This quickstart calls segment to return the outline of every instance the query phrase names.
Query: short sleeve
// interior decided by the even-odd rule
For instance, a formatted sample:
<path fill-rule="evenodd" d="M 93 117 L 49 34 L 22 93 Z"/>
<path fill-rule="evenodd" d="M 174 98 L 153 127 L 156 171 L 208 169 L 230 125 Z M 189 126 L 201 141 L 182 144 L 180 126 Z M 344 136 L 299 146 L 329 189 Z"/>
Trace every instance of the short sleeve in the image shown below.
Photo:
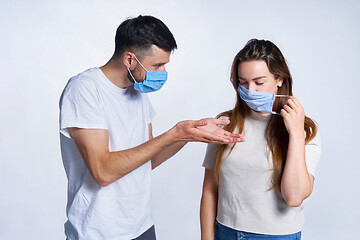
<path fill-rule="evenodd" d="M 67 137 L 71 139 L 69 128 L 75 127 L 79 128 L 98 129 L 108 129 L 106 117 L 102 106 L 100 100 L 97 90 L 95 86 L 90 80 L 82 79 L 70 79 L 61 96 L 60 101 L 60 132 Z"/>
<path fill-rule="evenodd" d="M 320 133 L 318 130 L 317 133 L 315 137 L 305 146 L 305 153 L 306 163 L 308 170 L 308 172 L 314 176 L 315 176 L 317 166 L 320 160 L 321 150 L 321 140 Z"/>
<path fill-rule="evenodd" d="M 212 170 L 214 170 L 216 161 L 216 155 L 218 147 L 218 144 L 210 143 L 206 145 L 208 146 L 207 147 L 202 167 Z M 221 119 L 228 119 L 230 118 L 226 116 L 222 116 L 218 118 Z M 221 128 L 224 128 L 224 125 L 222 125 Z"/>
<path fill-rule="evenodd" d="M 216 159 L 216 155 L 218 146 L 218 144 L 210 143 L 206 145 L 208 146 L 207 147 L 206 152 L 203 163 L 202 167 L 212 170 L 214 170 L 215 166 Z"/>
<path fill-rule="evenodd" d="M 148 122 L 146 123 L 150 124 L 151 123 L 153 119 L 156 114 L 156 113 L 151 103 L 147 94 L 146 95 L 145 99 L 146 97 L 147 107 L 148 105 L 147 110 L 148 114 L 147 118 L 148 116 Z"/>

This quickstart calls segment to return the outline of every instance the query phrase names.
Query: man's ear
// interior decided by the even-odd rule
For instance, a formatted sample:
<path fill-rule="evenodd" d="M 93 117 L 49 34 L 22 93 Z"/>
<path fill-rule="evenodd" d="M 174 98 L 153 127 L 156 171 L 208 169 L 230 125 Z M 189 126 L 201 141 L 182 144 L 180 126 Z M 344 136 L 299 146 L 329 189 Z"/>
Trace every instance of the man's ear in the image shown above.
<path fill-rule="evenodd" d="M 134 69 L 136 65 L 136 61 L 133 56 L 133 53 L 132 53 L 128 51 L 126 51 L 123 56 L 123 65 L 124 63 L 125 67 L 131 69 L 129 70 L 133 70 Z"/>

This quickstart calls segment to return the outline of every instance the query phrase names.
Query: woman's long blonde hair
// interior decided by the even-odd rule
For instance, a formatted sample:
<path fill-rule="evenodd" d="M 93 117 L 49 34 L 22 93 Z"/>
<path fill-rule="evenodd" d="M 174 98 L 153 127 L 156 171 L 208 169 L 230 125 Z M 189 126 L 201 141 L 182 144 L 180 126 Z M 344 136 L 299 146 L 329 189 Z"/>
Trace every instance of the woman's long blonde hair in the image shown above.
<path fill-rule="evenodd" d="M 230 118 L 230 124 L 225 126 L 225 130 L 233 133 L 237 127 L 239 133 L 242 133 L 246 117 L 250 114 L 250 109 L 244 101 L 240 97 L 238 90 L 239 81 L 238 74 L 238 67 L 241 62 L 257 60 L 265 61 L 270 72 L 274 75 L 275 79 L 282 78 L 283 80 L 282 86 L 278 88 L 278 95 L 288 95 L 292 96 L 292 78 L 285 60 L 281 52 L 277 46 L 268 40 L 263 40 L 251 39 L 245 46 L 235 57 L 232 64 L 231 73 L 231 80 L 236 93 L 237 98 L 235 107 L 231 110 L 219 114 L 218 117 L 224 116 Z M 272 115 L 268 123 L 265 133 L 265 137 L 272 156 L 273 170 L 272 180 L 270 189 L 275 188 L 281 191 L 281 179 L 286 160 L 289 137 L 281 115 Z M 219 186 L 219 174 L 222 162 L 226 156 L 224 158 L 224 153 L 228 145 L 219 145 L 217 150 L 215 167 L 214 172 L 216 182 Z M 317 130 L 315 123 L 309 118 L 305 116 L 304 128 L 306 135 L 305 141 L 307 143 L 315 137 Z M 287 98 L 276 98 L 273 107 L 273 111 L 279 112 L 286 103 Z M 233 144 L 228 155 L 229 155 L 236 144 Z"/>

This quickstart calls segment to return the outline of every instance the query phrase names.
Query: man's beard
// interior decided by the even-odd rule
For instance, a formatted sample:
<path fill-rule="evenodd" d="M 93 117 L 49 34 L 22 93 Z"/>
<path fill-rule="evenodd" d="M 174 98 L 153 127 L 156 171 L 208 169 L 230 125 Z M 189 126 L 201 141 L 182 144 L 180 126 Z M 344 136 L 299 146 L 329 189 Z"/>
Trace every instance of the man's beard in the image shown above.
<path fill-rule="evenodd" d="M 128 71 L 127 76 L 128 80 L 132 83 L 135 83 L 134 79 L 132 78 L 129 72 Z M 131 71 L 130 69 L 129 71 Z"/>
<path fill-rule="evenodd" d="M 145 77 L 143 80 L 139 80 L 135 78 L 134 74 L 136 71 L 135 72 L 136 66 L 132 72 L 129 68 L 127 76 L 130 81 L 130 82 L 135 83 L 135 81 L 137 82 L 141 82 L 145 80 Z M 131 76 L 130 74 L 131 72 Z"/>

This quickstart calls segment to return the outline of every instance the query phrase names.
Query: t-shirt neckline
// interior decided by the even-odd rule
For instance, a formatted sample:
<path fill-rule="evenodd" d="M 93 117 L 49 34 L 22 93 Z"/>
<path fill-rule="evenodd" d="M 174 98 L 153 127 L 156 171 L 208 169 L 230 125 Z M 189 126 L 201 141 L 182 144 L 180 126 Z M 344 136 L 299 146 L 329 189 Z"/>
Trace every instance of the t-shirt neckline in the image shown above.
<path fill-rule="evenodd" d="M 263 113 L 252 110 L 250 112 L 250 117 L 256 120 L 261 121 L 268 121 L 270 119 L 271 115 L 271 113 Z"/>
<path fill-rule="evenodd" d="M 103 71 L 98 67 L 93 68 L 97 71 L 100 76 L 100 78 L 108 88 L 109 88 L 120 93 L 125 93 L 132 85 L 126 88 L 121 88 L 117 86 L 107 78 Z"/>

